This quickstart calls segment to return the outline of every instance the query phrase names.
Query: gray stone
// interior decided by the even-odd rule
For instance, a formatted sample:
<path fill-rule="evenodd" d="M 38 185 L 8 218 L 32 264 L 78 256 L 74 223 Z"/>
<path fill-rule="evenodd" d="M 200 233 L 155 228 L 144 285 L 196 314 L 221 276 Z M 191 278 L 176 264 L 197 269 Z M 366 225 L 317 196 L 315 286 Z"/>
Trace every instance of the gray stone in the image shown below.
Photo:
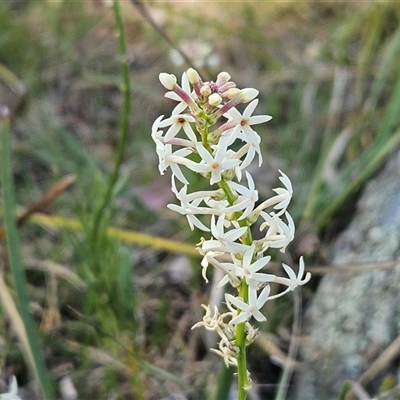
<path fill-rule="evenodd" d="M 346 230 L 338 237 L 331 249 L 331 263 L 341 269 L 350 264 L 387 262 L 392 259 L 399 262 L 391 269 L 379 270 L 357 273 L 338 273 L 324 276 L 302 322 L 305 339 L 300 349 L 300 355 L 304 364 L 299 372 L 295 400 L 324 400 L 337 399 L 344 380 L 348 379 L 356 381 L 368 368 L 371 364 L 400 334 L 400 152 L 395 152 L 384 167 L 367 185 L 359 201 L 356 213 L 353 220 Z M 398 364 L 387 367 L 367 388 L 372 396 L 386 374 L 393 374 L 400 382 L 400 370 Z"/>

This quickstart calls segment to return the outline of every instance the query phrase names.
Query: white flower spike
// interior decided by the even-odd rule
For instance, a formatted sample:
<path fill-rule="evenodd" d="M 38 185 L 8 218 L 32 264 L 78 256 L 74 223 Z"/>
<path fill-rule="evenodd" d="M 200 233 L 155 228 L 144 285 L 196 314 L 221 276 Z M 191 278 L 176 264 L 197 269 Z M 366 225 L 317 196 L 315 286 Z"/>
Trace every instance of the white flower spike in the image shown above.
<path fill-rule="evenodd" d="M 246 169 L 257 154 L 260 167 L 263 160 L 260 147 L 261 137 L 252 127 L 269 121 L 272 117 L 268 115 L 252 116 L 258 104 L 258 90 L 252 88 L 238 89 L 227 72 L 218 73 L 216 81 L 204 82 L 196 70 L 192 68 L 182 74 L 181 86 L 174 75 L 162 73 L 158 76 L 162 84 L 168 91 L 165 96 L 178 102 L 171 115 L 163 120 L 163 116 L 157 118 L 152 127 L 151 133 L 159 159 L 159 170 L 162 175 L 168 167 L 172 172 L 172 190 L 180 204 L 169 204 L 168 208 L 185 216 L 191 229 L 199 229 L 212 235 L 207 239 L 202 238 L 197 249 L 203 257 L 201 263 L 203 278 L 207 281 L 207 270 L 210 265 L 222 272 L 217 288 L 230 284 L 238 294 L 225 294 L 227 312 L 221 314 L 217 307 L 203 306 L 205 313 L 202 321 L 192 327 L 202 326 L 217 333 L 220 339 L 217 349 L 211 350 L 222 357 L 226 365 L 238 367 L 239 391 L 246 393 L 252 383 L 245 365 L 238 363 L 238 357 L 257 336 L 258 329 L 253 327 L 254 320 L 262 322 L 267 319 L 261 310 L 266 302 L 282 296 L 309 281 L 310 273 L 304 274 L 304 260 L 300 258 L 297 276 L 290 266 L 283 264 L 286 276 L 278 276 L 267 270 L 272 256 L 266 253 L 271 249 L 278 249 L 283 253 L 294 237 L 295 229 L 294 222 L 287 210 L 293 194 L 292 184 L 287 176 L 281 170 L 279 179 L 283 186 L 275 189 L 272 197 L 263 201 L 258 206 L 259 196 L 252 176 Z M 184 173 L 186 170 L 200 174 L 214 187 L 196 192 Z M 253 240 L 251 226 L 260 218 L 260 230 L 265 237 Z M 241 114 L 235 107 L 241 103 L 249 103 Z M 240 183 L 244 171 L 247 183 Z M 272 296 L 271 285 L 278 285 Z M 279 292 L 282 284 L 285 288 Z"/>

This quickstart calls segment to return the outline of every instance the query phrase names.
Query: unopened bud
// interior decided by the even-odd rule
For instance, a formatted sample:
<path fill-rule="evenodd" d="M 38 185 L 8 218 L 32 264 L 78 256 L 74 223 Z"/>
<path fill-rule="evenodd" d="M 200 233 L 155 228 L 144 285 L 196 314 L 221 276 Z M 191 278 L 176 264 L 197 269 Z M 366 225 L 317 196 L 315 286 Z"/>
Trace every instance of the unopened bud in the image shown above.
<path fill-rule="evenodd" d="M 226 220 L 232 222 L 232 221 L 236 221 L 237 218 L 234 212 L 230 213 L 225 214 L 225 216 Z"/>
<path fill-rule="evenodd" d="M 169 90 L 173 90 L 177 82 L 177 81 L 176 77 L 172 74 L 164 73 L 160 73 L 159 75 L 159 79 L 161 83 L 165 88 Z"/>
<path fill-rule="evenodd" d="M 207 142 L 211 143 L 209 144 L 213 144 L 217 143 L 221 135 L 221 131 L 218 129 L 214 131 L 209 133 L 207 136 Z"/>
<path fill-rule="evenodd" d="M 222 176 L 225 180 L 230 181 L 234 178 L 235 174 L 235 170 L 233 169 L 228 169 L 230 170 L 226 170 L 222 172 Z"/>
<path fill-rule="evenodd" d="M 201 96 L 202 94 L 205 98 L 206 97 L 210 96 L 211 92 L 212 92 L 210 87 L 207 85 L 205 85 L 201 87 L 200 90 Z"/>
<path fill-rule="evenodd" d="M 251 214 L 247 216 L 246 220 L 248 221 L 249 225 L 251 225 L 256 222 L 259 217 L 259 212 L 252 212 Z"/>
<path fill-rule="evenodd" d="M 236 252 L 238 253 L 234 253 L 234 255 L 237 260 L 243 260 L 244 254 L 242 253 Z"/>
<path fill-rule="evenodd" d="M 241 94 L 241 90 L 238 88 L 230 88 L 232 89 L 228 89 L 224 94 L 228 99 L 233 99 L 237 97 Z"/>
<path fill-rule="evenodd" d="M 196 70 L 192 68 L 189 68 L 187 71 L 187 75 L 190 83 L 192 84 L 196 84 L 200 82 L 201 80 L 200 76 Z"/>
<path fill-rule="evenodd" d="M 246 336 L 246 344 L 250 344 L 257 338 L 258 334 L 258 329 L 255 329 L 249 324 L 248 330 Z"/>
<path fill-rule="evenodd" d="M 217 105 L 221 104 L 222 100 L 221 96 L 217 93 L 212 93 L 208 98 L 208 103 L 212 106 L 219 106 Z"/>
<path fill-rule="evenodd" d="M 263 243 L 260 241 L 256 240 L 254 241 L 253 242 L 254 246 L 255 244 L 255 248 L 254 252 L 257 253 L 262 252 L 263 250 Z"/>
<path fill-rule="evenodd" d="M 219 87 L 220 86 L 224 84 L 230 80 L 231 78 L 230 74 L 226 72 L 222 72 L 217 75 L 217 79 L 216 83 Z"/>
<path fill-rule="evenodd" d="M 222 189 L 218 189 L 214 195 L 213 194 L 213 199 L 217 201 L 221 201 L 226 199 L 226 195 L 224 191 Z"/>
<path fill-rule="evenodd" d="M 258 96 L 259 92 L 259 91 L 253 88 L 246 88 L 241 90 L 241 99 L 242 103 L 246 103 L 252 100 Z"/>

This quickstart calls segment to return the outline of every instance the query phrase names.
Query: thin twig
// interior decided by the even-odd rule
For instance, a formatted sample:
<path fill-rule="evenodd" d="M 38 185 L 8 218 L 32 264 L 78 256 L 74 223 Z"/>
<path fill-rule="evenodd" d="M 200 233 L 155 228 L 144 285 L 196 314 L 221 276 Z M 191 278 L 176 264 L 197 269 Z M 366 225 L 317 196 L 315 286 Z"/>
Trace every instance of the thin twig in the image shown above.
<path fill-rule="evenodd" d="M 364 372 L 357 382 L 364 386 L 366 385 L 385 368 L 390 365 L 393 360 L 399 356 L 400 352 L 400 336 L 398 336 L 383 352 L 370 366 L 367 371 Z"/>
<path fill-rule="evenodd" d="M 390 365 L 391 362 L 399 356 L 400 352 L 400 336 L 398 336 L 383 352 L 370 366 L 361 376 L 355 384 L 359 386 L 354 386 L 354 383 L 352 383 L 352 389 L 348 395 L 346 396 L 346 400 L 350 400 L 354 398 L 355 392 L 355 387 L 365 386 L 369 384 L 380 372 Z"/>
<path fill-rule="evenodd" d="M 343 273 L 359 273 L 372 271 L 377 270 L 388 270 L 393 268 L 400 263 L 394 261 L 385 261 L 387 262 L 382 262 L 362 264 L 350 264 L 334 266 L 321 266 L 306 268 L 312 275 L 321 275 Z"/>
<path fill-rule="evenodd" d="M 177 51 L 184 60 L 188 67 L 191 67 L 193 64 L 189 57 L 183 52 L 167 33 L 167 32 L 160 27 L 154 20 L 144 5 L 140 0 L 131 0 L 131 2 L 134 6 L 140 13 L 143 17 L 160 35 L 173 49 Z"/>
<path fill-rule="evenodd" d="M 131 2 L 143 17 L 154 29 L 169 45 L 173 49 L 178 52 L 178 53 L 183 59 L 187 67 L 193 67 L 193 62 L 190 58 L 175 42 L 168 34 L 165 30 L 156 23 L 151 15 L 141 0 L 131 0 Z M 210 74 L 205 70 L 198 66 L 196 68 L 200 74 L 204 77 L 208 78 Z"/>
<path fill-rule="evenodd" d="M 24 223 L 28 221 L 31 216 L 37 213 L 43 213 L 48 206 L 61 194 L 69 188 L 75 181 L 76 177 L 73 175 L 68 175 L 64 177 L 48 190 L 40 199 L 32 205 L 27 208 L 21 215 L 17 217 L 17 227 L 21 227 Z M 5 231 L 4 227 L 0 227 L 0 241 L 4 240 L 5 236 Z"/>

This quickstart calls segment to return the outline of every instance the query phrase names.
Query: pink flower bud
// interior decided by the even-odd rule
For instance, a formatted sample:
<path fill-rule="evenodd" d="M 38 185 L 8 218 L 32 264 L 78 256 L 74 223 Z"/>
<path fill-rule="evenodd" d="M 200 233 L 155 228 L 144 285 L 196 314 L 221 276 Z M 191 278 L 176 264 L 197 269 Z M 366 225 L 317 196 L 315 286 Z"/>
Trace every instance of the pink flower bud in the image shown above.
<path fill-rule="evenodd" d="M 230 74 L 226 72 L 222 72 L 218 74 L 216 84 L 219 86 L 221 86 L 230 80 L 231 78 Z"/>

